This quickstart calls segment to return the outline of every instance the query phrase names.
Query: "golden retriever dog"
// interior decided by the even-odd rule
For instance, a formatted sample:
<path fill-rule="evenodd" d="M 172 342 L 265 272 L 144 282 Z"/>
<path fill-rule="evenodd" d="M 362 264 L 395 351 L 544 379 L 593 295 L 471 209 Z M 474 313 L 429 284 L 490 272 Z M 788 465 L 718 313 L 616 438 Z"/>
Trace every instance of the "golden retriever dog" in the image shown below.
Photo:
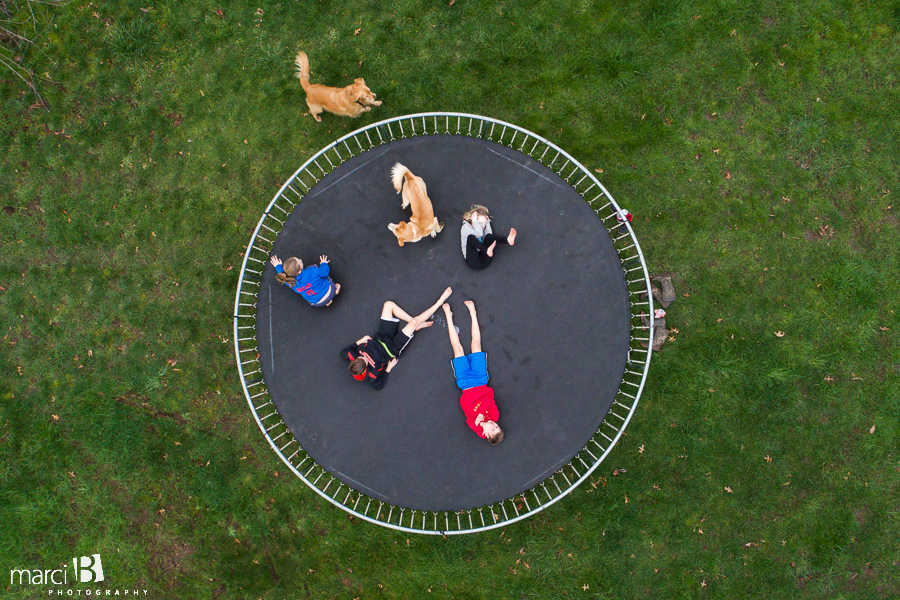
<path fill-rule="evenodd" d="M 364 79 L 358 78 L 351 84 L 343 88 L 339 88 L 309 83 L 309 63 L 307 55 L 301 50 L 295 60 L 298 77 L 307 96 L 306 101 L 313 116 L 317 122 L 322 122 L 320 115 L 324 109 L 336 115 L 354 118 L 359 116 L 364 112 L 370 111 L 372 106 L 379 106 L 383 103 L 375 99 L 376 95 L 366 85 Z"/>
<path fill-rule="evenodd" d="M 388 227 L 398 239 L 398 243 L 401 247 L 406 243 L 417 242 L 427 235 L 434 237 L 443 229 L 444 224 L 435 217 L 431 201 L 427 195 L 425 182 L 419 177 L 415 176 L 402 164 L 396 163 L 392 169 L 392 182 L 398 193 L 402 193 L 402 204 L 401 208 L 412 207 L 412 215 L 408 223 L 402 221 L 398 224 L 389 224 Z"/>

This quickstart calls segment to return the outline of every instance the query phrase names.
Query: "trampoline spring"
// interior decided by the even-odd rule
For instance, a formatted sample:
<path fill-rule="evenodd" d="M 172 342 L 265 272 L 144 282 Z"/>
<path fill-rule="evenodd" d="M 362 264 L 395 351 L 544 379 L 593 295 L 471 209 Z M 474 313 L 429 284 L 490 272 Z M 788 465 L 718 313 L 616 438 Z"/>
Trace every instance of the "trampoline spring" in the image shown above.
<path fill-rule="evenodd" d="M 412 130 L 411 137 L 413 137 L 417 136 L 417 134 L 415 128 L 415 121 L 411 119 L 410 122 L 410 126 Z"/>
<path fill-rule="evenodd" d="M 254 358 L 240 363 L 241 365 L 250 364 L 248 363 L 258 362 L 256 358 Z"/>
<path fill-rule="evenodd" d="M 548 168 L 552 167 L 552 166 L 558 158 L 560 155 L 560 153 L 561 152 L 557 151 L 556 155 L 549 165 L 548 164 Z"/>
<path fill-rule="evenodd" d="M 446 115 L 445 118 L 445 134 L 449 134 L 450 133 L 449 128 L 449 115 Z"/>
<path fill-rule="evenodd" d="M 576 165 L 570 173 L 566 178 L 567 183 L 571 177 L 577 172 L 578 168 Z M 566 165 L 564 165 L 560 172 L 560 174 L 569 163 L 569 161 L 567 161 Z"/>
<path fill-rule="evenodd" d="M 391 137 L 391 141 L 394 141 L 395 139 L 394 135 L 390 126 L 390 123 L 387 123 L 387 126 Z"/>
<path fill-rule="evenodd" d="M 514 134 L 509 143 L 508 147 L 512 148 L 514 140 L 515 140 L 518 132 L 517 130 L 514 130 Z"/>
<path fill-rule="evenodd" d="M 289 462 L 300 452 L 300 448 L 299 448 L 289 457 L 288 458 L 288 462 Z M 305 459 L 299 464 L 295 466 L 299 469 L 299 467 L 308 459 Z"/>
<path fill-rule="evenodd" d="M 550 148 L 549 144 L 548 146 L 545 147 L 544 151 L 538 160 L 540 162 L 542 162 L 542 160 L 547 152 Z"/>
<path fill-rule="evenodd" d="M 483 130 L 484 122 L 483 120 L 480 120 L 479 130 L 477 136 L 479 138 L 481 138 L 481 134 Z"/>
<path fill-rule="evenodd" d="M 503 129 L 503 130 L 500 135 L 499 143 L 503 144 L 503 139 L 505 135 L 505 130 L 506 132 L 507 128 L 504 124 Z"/>
<path fill-rule="evenodd" d="M 349 157 L 353 157 L 353 153 L 346 141 L 345 139 L 344 142 L 343 141 L 346 150 L 347 150 Z"/>
<path fill-rule="evenodd" d="M 296 440 L 292 438 L 293 439 L 288 440 L 288 441 L 285 445 L 280 448 L 279 447 L 279 452 L 283 452 L 285 448 L 286 448 L 296 441 Z"/>
<path fill-rule="evenodd" d="M 635 247 L 635 244 L 631 244 L 631 245 L 625 247 L 617 250 L 620 254 L 625 251 L 627 250 Z"/>
<path fill-rule="evenodd" d="M 434 115 L 434 121 L 433 128 L 434 134 L 437 134 L 438 132 L 437 115 Z M 423 119 L 424 121 L 424 116 Z"/>
<path fill-rule="evenodd" d="M 645 279 L 641 278 L 637 279 L 629 280 L 627 280 L 627 283 L 630 284 L 641 283 L 645 283 Z M 643 292 L 641 293 L 646 292 L 646 288 L 640 291 Z"/>
<path fill-rule="evenodd" d="M 578 459 L 586 469 L 587 469 L 591 468 L 585 463 L 583 459 L 579 456 Z M 581 477 L 580 473 L 579 476 L 580 477 Z M 574 471 L 574 466 L 573 469 Z M 577 469 L 576 472 L 577 474 Z"/>
<path fill-rule="evenodd" d="M 649 299 L 648 301 L 631 303 L 632 306 L 649 306 Z M 644 292 L 638 291 L 629 292 L 629 295 L 635 295 L 639 296 Z"/>
<path fill-rule="evenodd" d="M 238 326 L 237 328 L 238 330 L 249 329 L 255 329 L 255 325 L 245 325 L 243 326 Z M 241 315 L 236 315 L 236 318 L 243 316 Z M 247 339 L 251 339 L 253 338 L 249 338 Z"/>
<path fill-rule="evenodd" d="M 610 414 L 619 418 L 620 420 L 625 421 L 625 418 L 622 417 L 613 411 L 611 409 L 608 414 Z"/>
<path fill-rule="evenodd" d="M 404 131 L 402 123 L 402 120 L 397 121 L 401 131 L 401 137 L 406 137 L 405 131 Z"/>
<path fill-rule="evenodd" d="M 266 407 L 267 406 L 272 404 L 272 403 L 271 399 L 270 401 L 264 403 L 258 406 L 254 406 L 253 408 L 254 412 L 258 413 L 261 409 Z M 265 393 L 267 392 L 262 392 Z"/>
<path fill-rule="evenodd" d="M 563 470 L 560 470 L 559 473 L 565 479 L 567 484 L 571 487 L 571 483 L 570 481 Z M 557 489 L 562 493 L 561 488 L 560 490 L 557 484 Z M 574 469 L 570 462 L 569 466 Z"/>
<path fill-rule="evenodd" d="M 356 511 L 357 506 L 359 502 L 362 498 L 362 496 L 360 493 L 357 497 L 353 507 L 353 510 Z"/>
<path fill-rule="evenodd" d="M 330 486 L 334 481 L 335 479 L 332 477 L 327 484 L 323 490 L 322 489 L 323 494 L 325 493 Z"/>
<path fill-rule="evenodd" d="M 618 393 L 633 399 L 633 400 L 636 399 L 635 397 L 629 394 L 624 392 L 620 389 L 619 391 L 618 389 Z"/>
<path fill-rule="evenodd" d="M 552 478 L 551 480 L 557 489 L 560 494 L 562 494 L 562 491 L 555 479 L 556 478 Z M 565 479 L 565 475 L 563 473 L 563 475 Z M 566 480 L 568 481 L 567 477 Z"/>
<path fill-rule="evenodd" d="M 269 213 L 266 213 L 266 216 L 276 221 L 283 226 L 285 223 L 273 215 Z M 277 234 L 278 232 L 267 227 L 270 231 L 272 231 Z"/>
<path fill-rule="evenodd" d="M 614 242 L 619 241 L 619 240 L 630 236 L 631 234 L 631 232 L 629 231 L 625 231 L 627 232 L 619 236 L 613 240 Z"/>
<path fill-rule="evenodd" d="M 422 117 L 423 127 L 423 134 L 427 134 L 427 126 L 424 114 Z"/>
<path fill-rule="evenodd" d="M 392 515 L 393 509 L 393 505 L 391 505 L 388 516 L 387 515 L 386 522 L 390 524 Z M 401 124 L 401 128 L 402 130 L 402 126 Z"/>
<path fill-rule="evenodd" d="M 529 512 L 531 511 L 530 506 L 527 500 L 527 498 L 525 494 L 523 494 L 522 497 L 523 501 L 525 504 Z"/>
<path fill-rule="evenodd" d="M 379 136 L 380 142 L 382 145 L 384 142 L 384 141 L 380 128 L 376 128 L 376 130 Z"/>
<path fill-rule="evenodd" d="M 544 490 L 548 497 L 548 499 L 552 500 L 553 498 L 549 491 L 548 492 L 544 483 L 542 483 L 541 486 Z"/>
<path fill-rule="evenodd" d="M 650 351 L 648 349 L 631 347 L 630 350 L 631 351 L 647 353 Z"/>
<path fill-rule="evenodd" d="M 535 143 L 532 148 L 528 155 L 531 157 L 539 142 L 539 140 L 535 139 Z"/>
<path fill-rule="evenodd" d="M 605 452 L 606 450 L 600 443 L 595 440 L 592 439 L 591 442 L 595 444 L 600 450 Z"/>
<path fill-rule="evenodd" d="M 239 303 L 239 306 L 256 308 L 257 305 L 255 303 L 251 304 L 245 303 Z"/>
<path fill-rule="evenodd" d="M 460 520 L 460 516 L 458 512 L 456 515 L 457 519 L 457 530 L 461 530 L 462 528 Z M 449 525 L 448 528 L 449 530 Z"/>
<path fill-rule="evenodd" d="M 318 476 L 313 483 L 314 486 L 316 486 L 321 478 L 326 472 L 323 470 Z"/>
<path fill-rule="evenodd" d="M 282 208 L 276 204 L 273 205 L 273 206 L 281 211 L 286 215 L 289 215 L 289 213 Z"/>
<path fill-rule="evenodd" d="M 247 256 L 248 259 L 258 263 L 265 264 L 265 261 L 257 259 L 249 255 L 249 252 Z M 252 248 L 254 249 L 261 250 L 259 251 L 265 252 L 264 250 L 257 248 Z"/>
<path fill-rule="evenodd" d="M 601 436 L 602 436 L 606 439 L 611 443 L 613 443 L 613 440 L 607 436 L 603 433 L 601 431 Z M 611 424 L 610 426 L 612 427 Z M 613 429 L 615 429 L 614 427 Z"/>
<path fill-rule="evenodd" d="M 269 414 L 264 417 L 260 418 L 261 423 L 263 421 L 264 421 L 269 418 L 278 414 L 277 411 L 276 411 Z M 272 426 L 278 425 L 278 423 Z M 271 429 L 271 428 L 272 427 L 268 428 Z M 265 430 L 268 431 L 268 430 L 269 429 Z"/>
<path fill-rule="evenodd" d="M 508 521 L 509 519 L 508 514 L 506 511 L 505 506 L 502 502 L 500 505 L 504 516 L 504 520 Z"/>
<path fill-rule="evenodd" d="M 258 295 L 255 293 L 248 292 L 241 290 L 240 294 L 248 295 L 255 298 Z"/>
<path fill-rule="evenodd" d="M 264 395 L 268 393 L 268 392 L 269 391 L 265 390 L 264 391 L 260 393 L 253 396 L 251 396 L 251 400 Z M 265 406 L 264 404 L 263 406 Z"/>
<path fill-rule="evenodd" d="M 589 454 L 591 456 L 595 463 L 598 461 L 597 457 L 586 447 L 582 449 Z"/>
<path fill-rule="evenodd" d="M 516 514 L 516 516 L 519 516 L 520 514 L 516 505 L 515 501 L 511 499 L 512 507 Z"/>
<path fill-rule="evenodd" d="M 348 487 L 348 491 L 346 496 L 342 503 L 342 506 L 346 506 L 346 503 L 350 496 L 352 492 L 352 489 Z"/>
<path fill-rule="evenodd" d="M 327 154 L 327 152 L 323 154 L 323 155 L 329 163 L 330 166 L 332 171 L 335 167 L 335 166 L 330 159 Z"/>
<path fill-rule="evenodd" d="M 627 369 L 626 368 L 625 373 L 631 374 L 637 376 L 642 376 L 642 373 Z"/>
<path fill-rule="evenodd" d="M 281 437 L 288 433 L 288 430 L 286 430 L 274 438 L 272 438 L 272 442 L 274 442 Z"/>
<path fill-rule="evenodd" d="M 239 353 L 243 353 L 247 352 L 258 351 L 258 348 L 254 347 L 254 348 L 240 350 Z"/>
<path fill-rule="evenodd" d="M 249 388 L 260 384 L 263 383 L 263 380 L 260 380 L 246 386 Z"/>
<path fill-rule="evenodd" d="M 278 426 L 284 424 L 280 421 L 270 427 L 265 430 L 266 433 Z"/>
<path fill-rule="evenodd" d="M 529 135 L 525 134 L 523 141 L 518 150 L 520 152 L 521 152 L 528 140 L 528 136 Z"/>
<path fill-rule="evenodd" d="M 382 508 L 383 508 L 383 502 L 379 502 L 379 507 L 375 517 L 375 520 L 378 520 L 380 516 Z"/>
<path fill-rule="evenodd" d="M 321 166 L 321 165 L 318 164 L 318 159 L 316 159 L 313 164 L 314 164 L 319 168 L 322 173 L 323 176 L 326 176 L 327 174 Z"/>
<path fill-rule="evenodd" d="M 470 511 L 466 511 L 468 512 L 469 526 L 469 528 L 472 529 L 474 528 L 474 525 L 472 521 L 472 515 Z"/>
<path fill-rule="evenodd" d="M 458 135 L 460 134 L 461 118 L 459 115 L 457 118 L 457 129 L 456 134 Z"/>
<path fill-rule="evenodd" d="M 492 141 L 493 141 L 492 138 L 494 130 L 495 123 L 493 121 L 491 124 L 491 129 L 488 135 L 488 139 Z"/>
<path fill-rule="evenodd" d="M 631 407 L 624 405 L 617 401 L 616 401 L 613 403 L 621 407 L 626 410 L 631 410 Z"/>
<path fill-rule="evenodd" d="M 335 147 L 331 149 L 333 150 L 340 161 L 340 163 L 343 163 L 344 161 L 343 157 L 340 154 L 336 146 Z M 347 143 L 345 142 L 344 142 L 345 144 Z"/>
<path fill-rule="evenodd" d="M 592 188 L 596 186 L 596 183 L 592 183 L 583 193 L 582 191 L 582 196 L 583 196 L 589 192 Z M 580 183 L 581 183 L 581 181 L 577 182 Z M 582 180 L 584 179 L 583 177 Z"/>
<path fill-rule="evenodd" d="M 247 337 L 245 338 L 238 338 L 238 342 L 248 341 L 252 341 L 255 340 L 255 337 Z M 252 326 L 244 326 L 246 327 L 241 327 L 244 328 L 252 328 Z"/>
<path fill-rule="evenodd" d="M 631 272 L 636 270 L 640 270 L 644 267 L 642 265 L 638 265 L 640 266 L 630 268 L 625 271 L 626 273 Z"/>
<path fill-rule="evenodd" d="M 483 527 L 487 525 L 486 524 L 484 520 L 482 508 L 480 508 L 478 509 L 481 522 Z"/>
<path fill-rule="evenodd" d="M 570 164 L 570 160 L 566 159 L 566 163 L 562 166 L 558 172 L 560 175 L 560 177 L 562 173 L 566 167 Z M 573 173 L 570 173 L 569 177 L 571 177 L 571 174 Z M 567 179 L 566 179 L 567 181 L 569 180 Z"/>
<path fill-rule="evenodd" d="M 634 387 L 640 388 L 640 385 L 623 379 L 622 383 L 625 384 L 631 385 Z"/>
<path fill-rule="evenodd" d="M 467 132 L 467 136 L 471 137 L 471 132 L 473 121 L 473 120 L 474 119 L 470 118 Z"/>

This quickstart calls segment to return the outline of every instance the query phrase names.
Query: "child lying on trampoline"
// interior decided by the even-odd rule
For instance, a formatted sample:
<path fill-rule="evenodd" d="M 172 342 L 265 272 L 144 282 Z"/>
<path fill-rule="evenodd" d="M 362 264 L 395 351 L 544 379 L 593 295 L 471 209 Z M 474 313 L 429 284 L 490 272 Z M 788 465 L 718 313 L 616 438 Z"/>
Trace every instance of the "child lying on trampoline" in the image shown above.
<path fill-rule="evenodd" d="M 461 230 L 461 243 L 462 251 L 466 264 L 473 269 L 484 269 L 491 263 L 497 243 L 503 244 L 514 245 L 517 231 L 512 227 L 508 236 L 498 236 L 493 234 L 491 226 L 491 219 L 488 209 L 481 205 L 473 204 L 469 210 L 463 214 L 463 224 Z"/>
<path fill-rule="evenodd" d="M 350 362 L 349 371 L 357 381 L 368 381 L 374 389 L 379 390 L 383 388 L 391 371 L 397 363 L 401 354 L 413 337 L 415 331 L 433 325 L 429 319 L 451 294 L 452 290 L 449 286 L 434 305 L 416 317 L 412 317 L 391 300 L 384 303 L 378 332 L 373 336 L 365 336 L 356 342 L 341 350 L 340 356 Z M 400 319 L 408 323 L 398 332 Z"/>
<path fill-rule="evenodd" d="M 503 441 L 504 433 L 497 423 L 499 413 L 494 398 L 494 390 L 487 385 L 489 378 L 486 353 L 482 351 L 480 331 L 474 301 L 465 301 L 471 315 L 472 329 L 471 354 L 466 356 L 453 322 L 453 317 L 449 304 L 443 306 L 447 321 L 449 336 L 455 357 L 450 361 L 458 386 L 462 391 L 460 405 L 465 415 L 468 426 L 480 437 L 495 445 Z"/>
<path fill-rule="evenodd" d="M 329 262 L 326 255 L 320 256 L 320 262 L 318 266 L 312 265 L 304 269 L 303 263 L 299 258 L 293 257 L 288 258 L 284 263 L 274 254 L 270 259 L 271 264 L 275 267 L 277 280 L 286 285 L 306 299 L 313 307 L 329 306 L 342 287 L 337 284 L 328 276 L 330 272 Z"/>

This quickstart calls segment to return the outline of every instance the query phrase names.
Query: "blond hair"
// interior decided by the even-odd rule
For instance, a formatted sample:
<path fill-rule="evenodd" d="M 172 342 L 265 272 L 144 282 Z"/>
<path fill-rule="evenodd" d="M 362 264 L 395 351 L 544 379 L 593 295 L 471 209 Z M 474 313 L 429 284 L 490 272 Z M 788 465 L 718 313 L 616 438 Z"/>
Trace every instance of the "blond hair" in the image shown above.
<path fill-rule="evenodd" d="M 288 284 L 292 287 L 296 285 L 296 276 L 303 270 L 303 263 L 299 258 L 291 257 L 283 262 L 283 273 L 277 273 L 276 278 L 279 282 Z"/>
<path fill-rule="evenodd" d="M 491 217 L 487 208 L 484 205 L 472 204 L 470 210 L 463 213 L 462 217 L 464 221 L 471 222 L 471 218 L 473 213 L 477 212 L 487 217 L 490 222 Z"/>

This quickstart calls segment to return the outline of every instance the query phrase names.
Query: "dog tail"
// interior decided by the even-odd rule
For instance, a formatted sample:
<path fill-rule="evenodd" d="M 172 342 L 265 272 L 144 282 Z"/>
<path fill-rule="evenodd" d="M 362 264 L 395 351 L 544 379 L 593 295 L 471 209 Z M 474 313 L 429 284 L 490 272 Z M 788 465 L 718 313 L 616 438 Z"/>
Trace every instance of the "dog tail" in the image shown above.
<path fill-rule="evenodd" d="M 295 60 L 295 64 L 297 67 L 296 77 L 300 79 L 302 87 L 306 90 L 309 86 L 309 77 L 310 71 L 308 58 L 305 52 L 300 51 Z"/>
<path fill-rule="evenodd" d="M 395 190 L 399 193 L 402 189 L 402 183 L 404 178 L 409 182 L 413 182 L 413 176 L 409 169 L 400 163 L 396 163 L 392 169 L 392 180 Z"/>

